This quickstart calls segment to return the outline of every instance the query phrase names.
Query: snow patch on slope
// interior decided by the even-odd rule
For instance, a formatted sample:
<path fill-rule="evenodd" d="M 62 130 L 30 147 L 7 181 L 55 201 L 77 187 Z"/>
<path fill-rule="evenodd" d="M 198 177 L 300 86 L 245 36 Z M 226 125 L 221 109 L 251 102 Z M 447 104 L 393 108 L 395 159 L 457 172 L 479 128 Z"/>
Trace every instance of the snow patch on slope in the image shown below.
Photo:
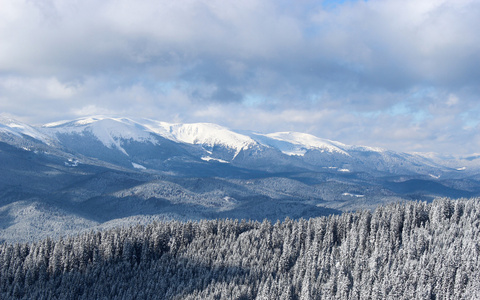
<path fill-rule="evenodd" d="M 147 170 L 145 169 L 147 168 L 142 165 L 135 163 L 132 162 L 132 166 L 137 169 L 143 170 Z"/>
<path fill-rule="evenodd" d="M 202 160 L 207 161 L 213 161 L 211 160 L 223 163 L 228 163 L 230 162 L 221 159 L 213 158 L 209 156 L 204 156 L 206 157 L 201 157 Z"/>
<path fill-rule="evenodd" d="M 365 196 L 361 194 L 357 194 L 347 193 L 346 192 L 341 195 L 346 196 L 347 196 L 359 198 L 363 198 Z"/>
<path fill-rule="evenodd" d="M 255 134 L 261 143 L 278 149 L 285 154 L 292 155 L 303 156 L 309 150 L 318 150 L 322 152 L 337 153 L 349 156 L 347 152 L 342 149 L 348 146 L 341 143 L 319 138 L 309 134 L 294 132 L 276 132 L 278 133 L 262 134 Z"/>

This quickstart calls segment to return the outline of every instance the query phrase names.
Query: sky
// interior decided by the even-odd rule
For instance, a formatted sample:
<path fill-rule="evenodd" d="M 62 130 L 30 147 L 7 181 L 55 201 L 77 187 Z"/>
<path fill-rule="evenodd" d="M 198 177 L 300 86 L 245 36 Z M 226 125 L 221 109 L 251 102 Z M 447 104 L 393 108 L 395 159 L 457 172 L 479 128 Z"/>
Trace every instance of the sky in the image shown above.
<path fill-rule="evenodd" d="M 440 153 L 458 155 L 480 153 L 480 0 L 345 0 L 341 1 L 277 0 L 187 0 L 175 1 L 153 0 L 0 0 L 0 112 L 32 125 L 92 115 L 148 118 L 169 122 L 212 122 L 231 128 L 263 132 L 298 131 L 349 144 L 375 146 L 399 151 Z"/>

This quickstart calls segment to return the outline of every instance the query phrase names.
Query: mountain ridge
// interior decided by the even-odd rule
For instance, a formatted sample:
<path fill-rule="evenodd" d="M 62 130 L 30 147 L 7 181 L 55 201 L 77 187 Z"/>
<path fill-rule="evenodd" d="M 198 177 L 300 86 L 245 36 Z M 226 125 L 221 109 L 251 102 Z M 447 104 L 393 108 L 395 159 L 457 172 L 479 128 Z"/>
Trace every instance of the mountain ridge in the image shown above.
<path fill-rule="evenodd" d="M 192 220 L 222 218 L 281 220 L 285 218 L 307 218 L 360 209 L 372 209 L 381 204 L 414 199 L 430 201 L 437 197 L 471 197 L 480 195 L 480 172 L 475 157 L 464 161 L 432 155 L 428 157 L 365 146 L 352 146 L 302 133 L 282 132 L 266 134 L 256 132 L 236 131 L 211 123 L 174 124 L 147 119 L 137 120 L 126 118 L 90 117 L 35 126 L 4 118 L 0 120 L 0 226 L 0 240 L 23 241 L 115 225 L 156 220 Z"/>
<path fill-rule="evenodd" d="M 116 149 L 128 156 L 127 152 L 122 146 L 122 141 L 147 142 L 154 144 L 159 144 L 158 136 L 175 143 L 200 146 L 202 153 L 201 157 L 205 157 L 213 161 L 230 162 L 234 161 L 241 152 L 263 151 L 269 148 L 278 154 L 298 158 L 308 156 L 313 152 L 336 155 L 341 154 L 351 158 L 354 152 L 356 162 L 365 160 L 362 156 L 395 157 L 395 159 L 404 161 L 413 159 L 422 160 L 423 164 L 430 165 L 437 169 L 442 169 L 442 172 L 459 170 L 467 167 L 462 164 L 454 166 L 451 159 L 449 165 L 442 165 L 441 159 L 432 159 L 432 155 L 419 153 L 403 153 L 376 147 L 353 145 L 347 145 L 340 142 L 321 138 L 306 133 L 294 132 L 285 132 L 263 133 L 231 130 L 225 127 L 211 123 L 169 123 L 149 119 L 115 118 L 103 116 L 95 116 L 51 123 L 36 127 L 17 122 L 30 131 L 9 130 L 13 134 L 24 134 L 48 144 L 53 140 L 59 141 L 59 136 L 91 133 L 93 137 L 104 144 L 107 148 Z M 333 166 L 325 165 L 321 167 L 336 167 L 340 169 L 350 169 L 341 165 Z M 217 151 L 217 157 L 212 155 L 212 150 L 222 148 L 224 151 Z M 1 128 L 9 128 L 5 123 Z M 308 163 L 310 158 L 302 159 Z M 422 174 L 428 175 L 429 171 Z M 138 162 L 132 162 L 138 165 Z"/>

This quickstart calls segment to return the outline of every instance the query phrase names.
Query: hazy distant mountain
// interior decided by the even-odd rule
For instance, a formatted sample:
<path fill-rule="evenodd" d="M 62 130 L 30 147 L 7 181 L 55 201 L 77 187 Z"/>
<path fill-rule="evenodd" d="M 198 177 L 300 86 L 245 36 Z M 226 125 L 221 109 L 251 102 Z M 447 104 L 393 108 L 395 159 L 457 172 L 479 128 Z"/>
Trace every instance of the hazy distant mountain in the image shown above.
<path fill-rule="evenodd" d="M 13 240 L 38 238 L 46 234 L 63 234 L 97 226 L 111 226 L 133 222 L 146 222 L 152 219 L 193 219 L 227 217 L 263 220 L 317 216 L 360 208 L 372 208 L 381 203 L 410 199 L 430 200 L 437 196 L 466 197 L 480 194 L 477 157 L 458 159 L 429 154 L 410 154 L 363 146 L 352 146 L 302 133 L 291 132 L 265 133 L 235 131 L 209 123 L 173 124 L 146 119 L 90 117 L 80 119 L 33 126 L 7 118 L 0 118 L 0 239 Z"/>

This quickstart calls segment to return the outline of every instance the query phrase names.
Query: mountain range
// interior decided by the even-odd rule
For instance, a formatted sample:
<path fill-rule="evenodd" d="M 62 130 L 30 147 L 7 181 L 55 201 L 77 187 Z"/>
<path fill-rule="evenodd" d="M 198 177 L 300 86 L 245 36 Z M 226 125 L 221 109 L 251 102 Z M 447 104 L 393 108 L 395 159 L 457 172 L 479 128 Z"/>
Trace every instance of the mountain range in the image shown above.
<path fill-rule="evenodd" d="M 57 236 L 116 225 L 169 219 L 196 220 L 206 218 L 236 218 L 260 220 L 265 219 L 304 218 L 366 208 L 370 209 L 382 203 L 406 200 L 431 200 L 436 197 L 472 197 L 480 194 L 480 158 L 476 155 L 465 157 L 441 156 L 436 154 L 406 153 L 365 146 L 354 146 L 316 137 L 307 133 L 289 132 L 264 133 L 232 130 L 210 123 L 175 124 L 146 119 L 116 118 L 96 116 L 35 126 L 0 116 L 0 240 L 16 241 L 33 240 L 49 235 Z"/>

